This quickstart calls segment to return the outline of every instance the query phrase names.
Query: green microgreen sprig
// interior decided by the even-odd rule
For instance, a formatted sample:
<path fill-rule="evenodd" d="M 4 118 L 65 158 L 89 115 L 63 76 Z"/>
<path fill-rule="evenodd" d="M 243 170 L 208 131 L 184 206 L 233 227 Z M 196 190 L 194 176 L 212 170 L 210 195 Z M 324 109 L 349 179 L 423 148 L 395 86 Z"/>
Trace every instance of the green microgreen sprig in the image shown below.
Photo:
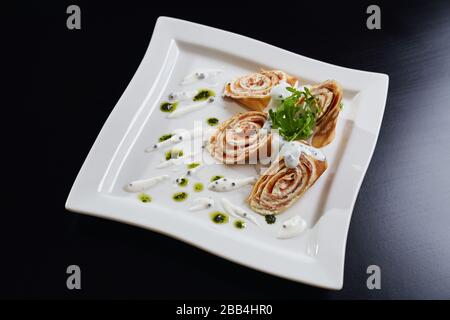
<path fill-rule="evenodd" d="M 305 87 L 303 92 L 291 87 L 285 88 L 293 94 L 282 101 L 281 105 L 274 110 L 269 110 L 269 114 L 272 122 L 272 128 L 279 130 L 279 133 L 285 140 L 290 141 L 302 139 L 307 139 L 311 137 L 315 126 L 317 117 L 320 112 L 320 108 L 316 98 L 311 93 L 308 88 Z"/>

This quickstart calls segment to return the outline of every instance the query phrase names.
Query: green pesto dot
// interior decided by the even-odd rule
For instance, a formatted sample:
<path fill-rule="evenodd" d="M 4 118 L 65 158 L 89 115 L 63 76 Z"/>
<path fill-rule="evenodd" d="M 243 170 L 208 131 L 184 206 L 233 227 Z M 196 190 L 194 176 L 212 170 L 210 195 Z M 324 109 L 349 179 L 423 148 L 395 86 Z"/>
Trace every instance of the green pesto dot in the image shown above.
<path fill-rule="evenodd" d="M 159 142 L 162 142 L 167 140 L 174 136 L 174 134 L 165 134 L 159 137 Z"/>
<path fill-rule="evenodd" d="M 187 199 L 188 198 L 188 194 L 185 192 L 178 192 L 173 195 L 173 200 L 179 202 L 181 202 Z"/>
<path fill-rule="evenodd" d="M 234 226 L 238 229 L 243 229 L 247 226 L 246 225 L 245 221 L 241 220 L 237 220 L 234 222 Z"/>
<path fill-rule="evenodd" d="M 152 201 L 152 200 L 151 196 L 145 193 L 142 193 L 138 195 L 138 199 L 142 202 L 144 203 L 148 203 Z"/>
<path fill-rule="evenodd" d="M 229 218 L 228 217 L 226 214 L 218 211 L 214 212 L 213 211 L 210 215 L 212 222 L 216 223 L 217 224 L 223 224 L 228 223 Z"/>
<path fill-rule="evenodd" d="M 170 150 L 165 153 L 165 158 L 166 160 L 175 159 L 180 157 L 184 154 L 182 150 L 174 149 Z"/>
<path fill-rule="evenodd" d="M 219 119 L 217 118 L 208 118 L 206 122 L 207 122 L 207 124 L 211 126 L 215 126 L 219 123 Z"/>
<path fill-rule="evenodd" d="M 199 166 L 201 164 L 198 162 L 195 162 L 191 163 L 187 165 L 187 169 L 193 169 Z"/>
<path fill-rule="evenodd" d="M 177 107 L 178 103 L 176 102 L 171 103 L 169 102 L 164 102 L 160 105 L 160 109 L 162 112 L 166 112 L 170 113 L 174 111 Z"/>
<path fill-rule="evenodd" d="M 202 183 L 198 183 L 194 184 L 194 188 L 193 186 L 195 192 L 199 192 L 203 191 L 204 187 Z"/>
<path fill-rule="evenodd" d="M 214 96 L 215 96 L 215 92 L 213 90 L 205 89 L 200 89 L 196 95 L 194 96 L 193 101 L 202 101 L 206 100 L 211 97 Z"/>
<path fill-rule="evenodd" d="M 215 181 L 223 178 L 224 177 L 220 175 L 216 175 L 212 177 L 211 176 L 210 182 L 214 182 Z"/>

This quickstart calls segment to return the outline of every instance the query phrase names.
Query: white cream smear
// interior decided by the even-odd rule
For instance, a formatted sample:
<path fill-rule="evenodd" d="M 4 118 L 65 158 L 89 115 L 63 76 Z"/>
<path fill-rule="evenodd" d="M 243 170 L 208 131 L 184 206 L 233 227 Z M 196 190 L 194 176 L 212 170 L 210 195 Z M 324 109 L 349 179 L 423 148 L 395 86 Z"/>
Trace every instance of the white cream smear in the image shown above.
<path fill-rule="evenodd" d="M 142 192 L 156 185 L 165 180 L 169 179 L 169 175 L 161 175 L 154 177 L 150 178 L 141 180 L 138 180 L 131 182 L 125 186 L 125 189 L 130 192 Z"/>
<path fill-rule="evenodd" d="M 272 88 L 270 94 L 271 98 L 275 100 L 283 100 L 287 98 L 292 95 L 292 94 L 293 93 L 286 89 L 289 88 L 293 88 L 286 82 L 283 81 L 273 87 Z"/>
<path fill-rule="evenodd" d="M 311 85 L 306 85 L 298 86 L 298 89 L 297 86 L 298 82 L 293 86 L 284 81 L 281 81 L 281 82 L 273 87 L 272 88 L 270 92 L 271 99 L 266 109 L 274 109 L 278 107 L 282 102 L 282 100 L 284 100 L 292 95 L 292 91 L 291 93 L 287 88 L 293 88 L 302 91 L 306 90 L 303 88 L 311 88 Z"/>
<path fill-rule="evenodd" d="M 199 91 L 180 91 L 176 92 L 173 92 L 168 95 L 168 97 L 169 101 L 173 102 L 174 101 L 181 101 L 190 100 L 195 97 L 198 92 Z"/>
<path fill-rule="evenodd" d="M 283 222 L 282 226 L 279 231 L 277 237 L 277 238 L 284 239 L 294 237 L 302 233 L 306 230 L 307 225 L 305 220 L 298 215 L 296 215 L 291 218 Z"/>
<path fill-rule="evenodd" d="M 271 99 L 266 109 L 275 109 L 283 102 L 281 101 L 285 99 L 292 95 L 292 93 L 286 89 L 289 88 L 293 88 L 287 82 L 283 81 L 271 88 L 270 95 Z"/>
<path fill-rule="evenodd" d="M 196 139 L 202 137 L 202 141 L 208 141 L 209 137 L 215 130 L 210 128 L 205 129 L 202 127 L 197 127 L 191 130 L 181 129 L 177 129 L 172 132 L 173 136 L 167 140 L 157 143 L 152 146 L 145 149 L 145 152 L 151 152 L 162 148 L 170 145 L 177 144 L 183 141 Z"/>
<path fill-rule="evenodd" d="M 189 74 L 182 80 L 181 85 L 186 85 L 205 80 L 211 83 L 216 84 L 217 82 L 217 76 L 225 71 L 221 70 L 223 69 L 213 68 L 210 68 L 206 69 L 198 69 L 193 72 Z"/>
<path fill-rule="evenodd" d="M 174 118 L 179 117 L 185 114 L 193 112 L 203 108 L 209 104 L 210 104 L 215 101 L 215 97 L 211 97 L 207 99 L 207 100 L 192 104 L 182 107 L 178 108 L 174 111 L 168 114 L 167 118 Z"/>
<path fill-rule="evenodd" d="M 201 198 L 197 198 L 192 201 L 192 205 L 189 209 L 189 211 L 197 211 L 206 209 L 210 208 L 214 205 L 214 201 L 212 198 L 206 197 L 199 197 Z"/>
<path fill-rule="evenodd" d="M 243 218 L 248 220 L 252 222 L 256 225 L 259 225 L 255 216 L 251 214 L 243 209 L 231 203 L 228 199 L 224 198 L 221 198 L 221 204 L 224 210 L 230 215 L 236 218 Z"/>
<path fill-rule="evenodd" d="M 253 184 L 257 181 L 257 177 L 246 177 L 248 178 L 236 179 L 222 178 L 212 182 L 208 185 L 208 189 L 212 191 L 219 192 L 226 192 L 235 190 L 247 185 L 252 184 Z"/>
<path fill-rule="evenodd" d="M 322 161 L 324 161 L 326 158 L 323 152 L 320 150 L 311 146 L 302 143 L 297 141 L 292 141 L 288 142 L 284 142 L 281 148 L 279 155 L 284 157 L 286 166 L 290 168 L 295 168 L 298 164 L 300 160 L 299 160 L 301 153 L 303 153 L 316 159 Z"/>
<path fill-rule="evenodd" d="M 156 166 L 157 169 L 161 169 L 169 167 L 174 166 L 180 165 L 184 163 L 189 159 L 193 157 L 198 154 L 202 150 L 191 153 L 187 153 L 186 155 L 179 157 L 167 160 L 166 160 L 162 162 Z"/>

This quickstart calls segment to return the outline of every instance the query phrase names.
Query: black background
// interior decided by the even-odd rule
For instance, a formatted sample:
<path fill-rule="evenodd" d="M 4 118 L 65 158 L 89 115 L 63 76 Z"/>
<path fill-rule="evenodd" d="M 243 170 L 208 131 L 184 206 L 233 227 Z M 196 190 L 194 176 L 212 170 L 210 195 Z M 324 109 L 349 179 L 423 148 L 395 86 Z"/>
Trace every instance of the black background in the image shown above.
<path fill-rule="evenodd" d="M 2 119 L 4 147 L 3 159 L 12 163 L 3 168 L 3 196 L 0 298 L 124 298 L 233 299 L 248 298 L 271 299 L 349 299 L 450 298 L 450 114 L 450 5 L 447 1 L 399 2 L 377 1 L 382 13 L 382 29 L 371 31 L 366 28 L 366 8 L 371 2 L 317 2 L 295 0 L 255 6 L 255 2 L 223 2 L 217 7 L 214 2 L 185 2 L 181 4 L 172 1 L 132 3 L 60 2 L 56 4 L 22 4 L 15 7 L 9 27 L 5 29 L 12 46 L 4 47 L 14 57 L 3 61 L 15 71 L 5 93 L 12 93 L 14 99 L 2 108 L 13 112 Z M 138 67 L 150 40 L 156 18 L 161 15 L 177 17 L 245 35 L 312 58 L 347 67 L 385 73 L 390 76 L 388 100 L 377 146 L 354 209 L 347 245 L 344 286 L 341 291 L 328 291 L 288 281 L 240 266 L 159 234 L 122 224 L 68 212 L 63 207 L 72 183 L 100 129 Z M 69 291 L 66 287 L 66 266 L 76 264 L 82 268 L 82 291 Z M 82 14 L 82 30 L 71 31 L 66 28 L 66 9 L 69 4 L 79 4 Z M 372 264 L 380 265 L 382 272 L 382 290 L 368 290 L 366 286 L 366 267 Z"/>

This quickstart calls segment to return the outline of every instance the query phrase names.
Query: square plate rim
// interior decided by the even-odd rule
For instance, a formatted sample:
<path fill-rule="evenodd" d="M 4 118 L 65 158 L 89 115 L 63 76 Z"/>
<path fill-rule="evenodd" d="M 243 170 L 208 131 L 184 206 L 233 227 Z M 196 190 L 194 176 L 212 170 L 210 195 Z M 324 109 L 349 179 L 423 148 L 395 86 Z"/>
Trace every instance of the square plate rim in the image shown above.
<path fill-rule="evenodd" d="M 263 42 L 230 32 L 183 20 L 167 17 L 159 17 L 157 21 L 147 50 L 136 72 L 103 126 L 88 154 L 73 184 L 65 205 L 67 210 L 105 218 L 149 229 L 193 245 L 213 254 L 245 266 L 291 280 L 329 289 L 341 289 L 343 285 L 345 253 L 349 225 L 354 205 L 362 182 L 373 154 L 378 137 L 386 103 L 389 78 L 386 74 L 351 69 L 308 58 Z M 97 163 L 110 164 L 110 158 L 115 156 L 115 152 L 123 141 L 123 137 L 128 134 L 137 113 L 150 93 L 143 92 L 140 84 L 145 78 L 148 82 L 148 72 L 143 72 L 150 63 L 161 63 L 161 70 L 154 70 L 151 76 L 157 83 L 166 58 L 162 52 L 172 45 L 174 41 L 187 41 L 199 45 L 205 45 L 204 37 L 188 38 L 182 36 L 192 30 L 209 34 L 208 38 L 216 36 L 223 37 L 238 43 L 250 43 L 263 49 L 295 59 L 300 59 L 306 63 L 332 69 L 346 74 L 350 73 L 366 80 L 346 84 L 353 90 L 366 93 L 377 100 L 376 118 L 371 123 L 371 129 L 375 135 L 370 142 L 371 150 L 366 156 L 365 162 L 359 181 L 355 181 L 356 190 L 353 195 L 350 207 L 344 218 L 339 218 L 341 224 L 340 237 L 337 241 L 337 252 L 333 259 L 334 266 L 322 266 L 317 260 L 301 261 L 303 267 L 308 271 L 312 268 L 321 269 L 321 275 L 308 276 L 307 272 L 298 273 L 286 270 L 278 262 L 271 266 L 262 266 L 233 252 L 238 243 L 227 243 L 230 247 L 219 252 L 215 246 L 221 247 L 219 240 L 223 240 L 223 234 L 208 234 L 214 238 L 213 245 L 204 245 L 195 238 L 160 217 L 150 224 L 137 212 L 126 217 L 120 212 L 128 206 L 122 199 L 98 192 L 99 175 L 89 170 Z M 123 109 L 129 100 L 133 100 L 135 108 Z M 105 143 L 110 136 L 113 143 Z M 252 61 L 250 56 L 243 57 Z M 123 121 L 126 118 L 131 122 Z"/>

